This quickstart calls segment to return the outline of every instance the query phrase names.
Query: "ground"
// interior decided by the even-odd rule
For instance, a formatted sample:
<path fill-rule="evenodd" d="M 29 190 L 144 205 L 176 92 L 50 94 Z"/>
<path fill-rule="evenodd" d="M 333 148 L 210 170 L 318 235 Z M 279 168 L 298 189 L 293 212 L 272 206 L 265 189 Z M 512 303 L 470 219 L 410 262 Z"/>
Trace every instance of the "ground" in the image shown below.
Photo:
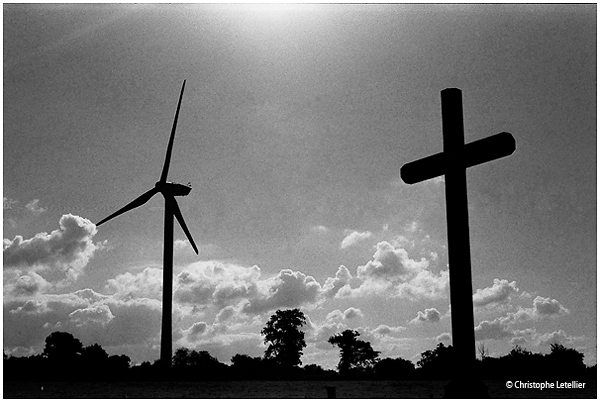
<path fill-rule="evenodd" d="M 347 399 L 364 398 L 374 399 L 393 398 L 442 398 L 444 393 L 444 387 L 449 381 L 229 381 L 202 381 L 198 382 L 119 382 L 115 383 L 99 382 L 4 382 L 3 398 L 26 398 L 30 399 L 49 398 L 134 398 L 138 399 L 157 398 L 253 398 L 316 398 L 323 399 L 328 397 L 326 387 L 335 386 L 337 398 Z M 507 389 L 505 381 L 484 381 L 492 398 L 597 398 L 596 381 L 585 380 L 585 389 Z"/>

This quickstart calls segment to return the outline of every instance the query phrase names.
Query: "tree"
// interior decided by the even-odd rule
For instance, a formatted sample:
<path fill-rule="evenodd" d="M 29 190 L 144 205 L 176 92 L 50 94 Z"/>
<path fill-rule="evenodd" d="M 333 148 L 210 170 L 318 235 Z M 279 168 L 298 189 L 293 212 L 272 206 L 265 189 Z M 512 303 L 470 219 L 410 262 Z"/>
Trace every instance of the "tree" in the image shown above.
<path fill-rule="evenodd" d="M 483 361 L 488 358 L 489 358 L 489 351 L 484 342 L 482 342 L 478 344 L 477 348 L 477 352 L 479 355 L 481 361 Z"/>
<path fill-rule="evenodd" d="M 306 324 L 306 316 L 298 309 L 292 310 L 277 310 L 275 314 L 271 316 L 265 327 L 261 330 L 261 334 L 265 337 L 264 343 L 268 345 L 265 355 L 265 359 L 272 360 L 285 367 L 295 367 L 301 364 L 302 349 L 307 346 L 304 337 L 304 333 L 300 328 Z"/>
<path fill-rule="evenodd" d="M 178 373 L 177 375 L 185 377 L 189 379 L 197 379 L 218 378 L 224 375 L 228 368 L 225 364 L 221 363 L 218 359 L 214 357 L 207 351 L 198 351 L 185 348 L 179 348 L 176 351 L 172 359 L 173 364 L 171 368 Z"/>
<path fill-rule="evenodd" d="M 571 374 L 577 373 L 578 374 L 585 370 L 585 365 L 583 361 L 584 357 L 584 354 L 574 349 L 569 348 L 557 343 L 551 343 L 551 352 L 548 357 L 549 361 L 555 372 L 559 372 L 562 374 L 570 373 Z"/>
<path fill-rule="evenodd" d="M 366 370 L 371 368 L 377 363 L 378 359 L 379 351 L 374 351 L 370 343 L 359 339 L 360 332 L 348 329 L 343 332 L 330 337 L 328 342 L 340 348 L 340 360 L 338 364 L 338 369 L 341 375 L 348 374 L 352 369 Z"/>
<path fill-rule="evenodd" d="M 72 360 L 81 355 L 82 349 L 82 343 L 71 334 L 64 332 L 53 332 L 45 339 L 45 347 L 43 353 L 44 356 L 52 360 L 59 361 Z"/>
<path fill-rule="evenodd" d="M 113 355 L 109 356 L 108 361 L 109 366 L 111 371 L 119 373 L 120 372 L 124 372 L 129 369 L 131 364 L 131 360 L 129 356 L 122 354 L 120 355 Z"/>
<path fill-rule="evenodd" d="M 85 361 L 91 363 L 97 363 L 104 362 L 108 361 L 108 354 L 99 344 L 95 344 L 82 348 L 81 354 Z"/>
<path fill-rule="evenodd" d="M 439 342 L 435 349 L 426 351 L 421 353 L 421 357 L 417 364 L 423 374 L 424 371 L 430 377 L 448 376 L 455 369 L 457 361 L 454 357 L 453 346 L 446 346 Z"/>
<path fill-rule="evenodd" d="M 402 380 L 414 377 L 415 369 L 414 364 L 410 361 L 397 357 L 399 358 L 386 358 L 378 361 L 373 368 L 378 379 L 397 380 Z"/>

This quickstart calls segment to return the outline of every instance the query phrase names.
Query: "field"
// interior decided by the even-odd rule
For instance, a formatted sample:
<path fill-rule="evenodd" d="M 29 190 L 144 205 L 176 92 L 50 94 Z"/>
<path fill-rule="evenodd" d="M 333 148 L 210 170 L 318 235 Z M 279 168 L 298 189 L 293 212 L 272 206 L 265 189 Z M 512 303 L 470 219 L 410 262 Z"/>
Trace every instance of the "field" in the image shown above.
<path fill-rule="evenodd" d="M 43 382 L 4 382 L 3 398 L 133 398 L 137 399 L 156 398 L 233 398 L 237 399 L 282 398 L 327 398 L 326 386 L 335 386 L 337 398 L 344 399 L 367 398 L 381 399 L 388 398 L 442 398 L 447 381 L 230 381 L 204 381 L 202 382 Z M 529 389 L 523 390 L 507 389 L 503 381 L 484 381 L 492 398 L 597 398 L 596 381 L 585 380 L 585 389 L 560 389 L 549 390 Z"/>

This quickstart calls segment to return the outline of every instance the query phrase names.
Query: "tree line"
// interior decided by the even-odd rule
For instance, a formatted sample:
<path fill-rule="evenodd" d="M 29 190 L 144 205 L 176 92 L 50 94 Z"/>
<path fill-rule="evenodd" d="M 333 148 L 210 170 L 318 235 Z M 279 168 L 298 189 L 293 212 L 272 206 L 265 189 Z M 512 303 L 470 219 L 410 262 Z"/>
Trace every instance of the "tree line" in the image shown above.
<path fill-rule="evenodd" d="M 389 380 L 450 379 L 455 370 L 460 369 L 461 359 L 454 356 L 453 348 L 440 343 L 434 349 L 423 352 L 416 364 L 402 358 L 379 358 L 380 352 L 373 349 L 370 342 L 359 339 L 359 331 L 347 329 L 330 337 L 328 341 L 332 346 L 339 348 L 340 357 L 336 370 L 328 370 L 314 364 L 302 365 L 301 358 L 306 344 L 302 328 L 306 323 L 306 316 L 298 309 L 277 311 L 266 324 L 261 333 L 267 346 L 263 356 L 254 357 L 243 354 L 234 354 L 229 365 L 221 362 L 204 350 L 177 349 L 172 358 L 172 369 L 166 375 L 158 360 L 133 366 L 129 357 L 125 355 L 109 355 L 99 344 L 84 347 L 80 341 L 67 332 L 53 332 L 46 338 L 43 352 L 37 356 L 15 357 L 4 354 L 4 380 L 9 381 L 42 380 L 47 381 L 129 381 L 166 380 L 194 381 L 203 380 L 277 380 L 281 379 L 312 380 L 358 379 Z M 552 344 L 550 354 L 531 353 L 518 345 L 505 356 L 489 357 L 484 346 L 480 346 L 475 371 L 481 379 L 493 379 L 504 380 L 517 377 L 525 379 L 571 379 L 596 378 L 596 365 L 589 367 L 584 366 L 582 353 L 559 344 Z"/>

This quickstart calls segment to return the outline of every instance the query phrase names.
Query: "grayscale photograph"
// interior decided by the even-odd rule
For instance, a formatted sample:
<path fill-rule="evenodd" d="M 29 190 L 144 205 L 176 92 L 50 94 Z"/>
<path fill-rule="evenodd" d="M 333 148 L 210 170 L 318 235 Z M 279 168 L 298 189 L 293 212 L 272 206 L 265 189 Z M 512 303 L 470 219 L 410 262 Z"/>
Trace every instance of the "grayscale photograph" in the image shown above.
<path fill-rule="evenodd" d="M 14 399 L 186 399 L 396 399 L 467 398 L 536 399 L 597 398 L 597 4 L 512 4 L 252 3 L 3 3 L 3 397 Z"/>

